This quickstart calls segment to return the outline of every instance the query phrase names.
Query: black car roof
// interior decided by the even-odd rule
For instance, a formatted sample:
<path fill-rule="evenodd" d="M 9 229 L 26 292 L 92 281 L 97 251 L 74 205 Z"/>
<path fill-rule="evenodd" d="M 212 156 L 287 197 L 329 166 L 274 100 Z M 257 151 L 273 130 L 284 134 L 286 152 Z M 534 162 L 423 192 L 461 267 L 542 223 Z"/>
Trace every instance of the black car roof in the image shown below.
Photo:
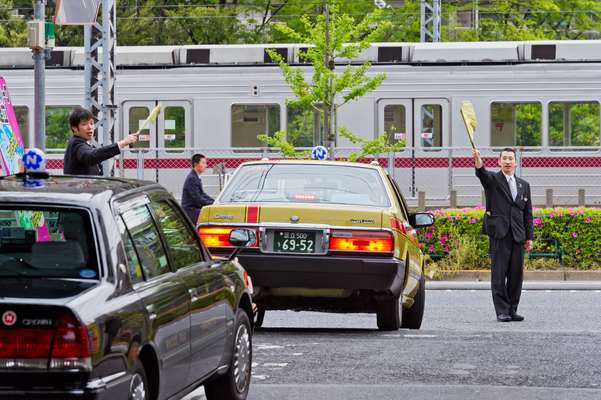
<path fill-rule="evenodd" d="M 158 185 L 154 182 L 117 178 L 86 176 L 51 175 L 38 179 L 25 179 L 23 175 L 12 176 L 0 177 L 0 194 L 9 192 L 13 194 L 20 193 L 27 193 L 27 195 L 34 195 L 35 193 L 52 194 L 67 194 L 69 198 L 78 197 L 88 199 L 92 196 L 95 196 L 109 191 L 114 196 L 129 191 L 152 186 L 157 187 Z"/>

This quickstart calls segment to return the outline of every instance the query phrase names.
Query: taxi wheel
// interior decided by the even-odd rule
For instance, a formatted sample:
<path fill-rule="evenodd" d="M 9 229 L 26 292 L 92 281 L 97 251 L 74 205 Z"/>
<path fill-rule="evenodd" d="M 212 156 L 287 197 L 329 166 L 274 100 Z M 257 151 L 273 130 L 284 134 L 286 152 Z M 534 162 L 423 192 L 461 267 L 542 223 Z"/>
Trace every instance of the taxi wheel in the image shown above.
<path fill-rule="evenodd" d="M 204 385 L 206 398 L 209 400 L 243 400 L 247 398 L 249 388 L 251 380 L 252 350 L 252 334 L 250 321 L 248 315 L 242 309 L 238 309 L 236 315 L 236 319 L 234 343 L 232 358 L 228 370 L 224 375 L 220 376 Z"/>
<path fill-rule="evenodd" d="M 416 294 L 412 307 L 408 309 L 403 310 L 402 324 L 402 328 L 415 329 L 420 329 L 423 317 L 425 304 L 425 278 L 422 276 L 419 281 L 419 287 Z"/>
<path fill-rule="evenodd" d="M 389 297 L 389 298 L 378 300 L 377 305 L 377 325 L 380 330 L 387 331 L 398 330 L 401 325 L 401 313 L 399 301 L 401 300 L 396 296 Z"/>
<path fill-rule="evenodd" d="M 144 368 L 139 362 L 135 368 L 132 378 L 130 382 L 130 387 L 128 400 L 149 400 L 149 387 Z"/>
<path fill-rule="evenodd" d="M 254 328 L 257 329 L 261 328 L 262 327 L 265 315 L 265 310 L 263 309 L 258 309 L 254 317 Z"/>

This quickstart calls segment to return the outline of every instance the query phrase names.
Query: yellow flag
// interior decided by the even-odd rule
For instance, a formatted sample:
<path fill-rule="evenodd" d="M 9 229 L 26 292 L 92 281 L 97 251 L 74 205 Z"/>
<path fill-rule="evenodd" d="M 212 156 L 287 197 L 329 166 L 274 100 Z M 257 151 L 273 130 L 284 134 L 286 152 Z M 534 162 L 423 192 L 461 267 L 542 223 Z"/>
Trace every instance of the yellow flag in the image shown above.
<path fill-rule="evenodd" d="M 475 148 L 473 137 L 475 131 L 477 126 L 477 121 L 473 104 L 469 101 L 463 101 L 462 105 L 461 110 L 462 117 L 466 126 L 467 131 L 470 142 L 473 148 Z"/>
<path fill-rule="evenodd" d="M 162 103 L 159 102 L 157 106 L 152 110 L 146 120 L 141 124 L 139 130 L 134 134 L 138 134 L 143 130 L 147 128 L 149 124 L 155 122 L 162 108 Z"/>

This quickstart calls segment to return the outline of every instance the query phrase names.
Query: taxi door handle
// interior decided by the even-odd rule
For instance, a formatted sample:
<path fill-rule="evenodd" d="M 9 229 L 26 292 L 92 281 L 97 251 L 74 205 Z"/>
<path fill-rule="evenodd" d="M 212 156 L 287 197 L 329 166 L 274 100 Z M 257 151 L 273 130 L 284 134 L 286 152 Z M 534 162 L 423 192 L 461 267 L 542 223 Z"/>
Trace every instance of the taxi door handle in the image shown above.
<path fill-rule="evenodd" d="M 148 317 L 151 322 L 157 318 L 157 314 L 156 314 L 154 305 L 151 304 L 146 306 L 146 309 L 148 313 Z"/>

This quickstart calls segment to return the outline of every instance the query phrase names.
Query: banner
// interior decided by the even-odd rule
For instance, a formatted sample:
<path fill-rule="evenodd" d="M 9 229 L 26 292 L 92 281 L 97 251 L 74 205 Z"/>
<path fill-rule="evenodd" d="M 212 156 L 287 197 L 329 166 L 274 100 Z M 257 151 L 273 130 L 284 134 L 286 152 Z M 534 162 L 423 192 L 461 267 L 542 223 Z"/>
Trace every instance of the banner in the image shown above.
<path fill-rule="evenodd" d="M 23 156 L 24 148 L 22 137 L 20 133 L 16 117 L 8 92 L 4 78 L 0 77 L 0 153 L 3 163 L 4 175 L 11 175 L 19 172 L 19 166 Z"/>

